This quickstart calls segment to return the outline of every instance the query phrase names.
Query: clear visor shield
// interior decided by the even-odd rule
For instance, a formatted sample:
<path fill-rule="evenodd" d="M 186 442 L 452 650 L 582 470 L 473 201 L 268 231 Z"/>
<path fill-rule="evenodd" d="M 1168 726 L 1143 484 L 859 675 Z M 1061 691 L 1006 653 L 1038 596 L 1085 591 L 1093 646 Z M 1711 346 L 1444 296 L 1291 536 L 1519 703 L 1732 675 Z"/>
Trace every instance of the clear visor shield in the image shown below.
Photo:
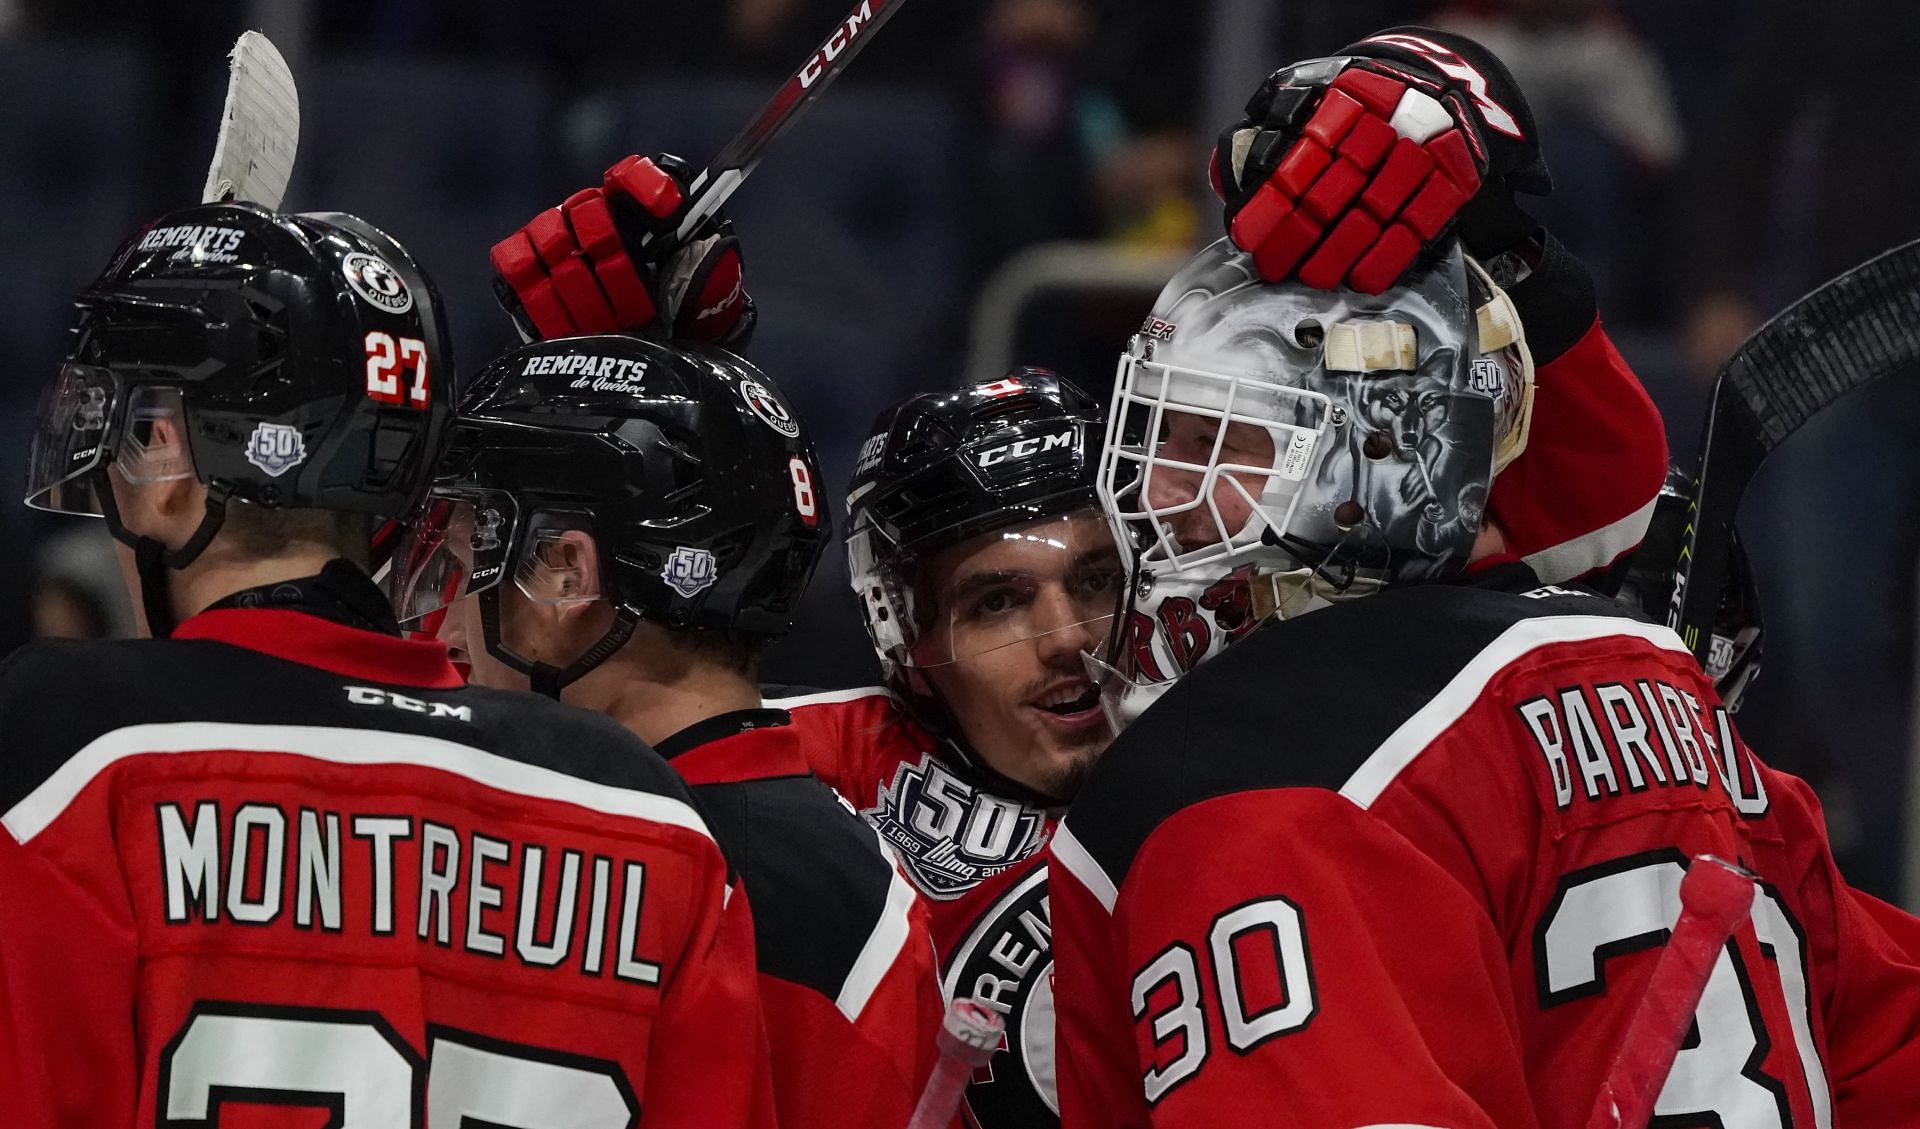
<path fill-rule="evenodd" d="M 195 471 L 186 440 L 187 430 L 182 398 L 178 388 L 139 384 L 121 396 L 116 379 L 107 370 L 90 366 L 69 365 L 43 405 L 30 451 L 27 505 L 50 511 L 95 516 L 102 514 L 95 471 L 110 458 L 114 472 L 126 483 L 138 485 L 194 478 Z"/>
<path fill-rule="evenodd" d="M 512 495 L 500 491 L 435 489 L 400 534 L 387 576 L 388 592 L 401 623 L 413 622 L 497 585 L 506 571 L 519 519 Z"/>
<path fill-rule="evenodd" d="M 1020 645 L 1091 651 L 1104 644 L 1123 591 L 1126 568 L 1100 515 L 1088 510 L 1067 516 L 1042 519 L 982 535 L 938 554 L 923 572 L 915 605 L 921 610 L 919 631 L 906 647 L 907 665 L 923 669 L 968 661 Z"/>
<path fill-rule="evenodd" d="M 1271 376 L 1236 376 L 1165 364 L 1129 354 L 1122 356 L 1099 480 L 1099 492 L 1116 537 L 1140 547 L 1142 565 L 1184 571 L 1240 560 L 1288 535 L 1307 481 L 1322 459 L 1329 430 L 1337 421 L 1331 400 L 1321 393 L 1274 383 Z"/>
<path fill-rule="evenodd" d="M 95 494 L 96 472 L 108 458 L 119 392 L 118 382 L 107 368 L 68 363 L 43 396 L 30 445 L 25 501 L 28 506 L 48 511 L 98 516 L 102 512 Z"/>

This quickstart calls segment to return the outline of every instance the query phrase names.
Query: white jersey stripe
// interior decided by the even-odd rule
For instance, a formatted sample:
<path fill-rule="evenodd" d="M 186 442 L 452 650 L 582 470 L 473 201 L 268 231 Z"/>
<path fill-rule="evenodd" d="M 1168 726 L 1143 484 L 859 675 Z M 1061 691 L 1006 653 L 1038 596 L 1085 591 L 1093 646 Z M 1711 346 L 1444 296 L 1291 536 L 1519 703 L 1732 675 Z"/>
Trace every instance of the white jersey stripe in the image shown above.
<path fill-rule="evenodd" d="M 862 687 L 842 690 L 819 692 L 782 698 L 763 699 L 764 708 L 786 710 L 815 705 L 847 703 L 870 697 L 879 697 L 893 700 L 894 696 L 890 691 L 882 687 Z"/>
<path fill-rule="evenodd" d="M 112 731 L 94 739 L 0 818 L 13 837 L 24 845 L 46 829 L 94 779 L 120 761 L 141 756 L 229 750 L 296 755 L 344 765 L 410 765 L 448 772 L 494 789 L 539 799 L 570 803 L 601 813 L 626 816 L 690 829 L 712 838 L 702 818 L 685 802 L 669 797 L 589 781 L 438 738 L 357 728 L 219 723 L 164 723 L 137 725 Z"/>
<path fill-rule="evenodd" d="M 1657 496 L 1635 512 L 1609 525 L 1529 555 L 1522 558 L 1546 584 L 1565 583 L 1595 570 L 1605 568 L 1636 547 L 1644 538 L 1657 502 Z"/>
<path fill-rule="evenodd" d="M 1087 850 L 1072 834 L 1067 824 L 1063 822 L 1055 829 L 1050 848 L 1053 860 L 1070 873 L 1112 914 L 1117 898 L 1117 890 L 1111 878 Z"/>
<path fill-rule="evenodd" d="M 903 950 L 911 932 L 911 911 L 916 898 L 914 890 L 897 868 L 892 868 L 892 879 L 884 909 L 838 993 L 835 1004 L 850 1022 L 857 1022 L 867 1004 Z"/>
<path fill-rule="evenodd" d="M 1492 678 L 1522 656 L 1542 646 L 1617 637 L 1640 638 L 1662 649 L 1690 656 L 1690 652 L 1670 628 L 1608 616 L 1558 616 L 1524 620 L 1507 629 L 1477 655 L 1424 707 L 1407 720 L 1370 755 L 1342 788 L 1340 793 L 1364 809 L 1370 807 L 1403 769 L 1474 704 Z"/>

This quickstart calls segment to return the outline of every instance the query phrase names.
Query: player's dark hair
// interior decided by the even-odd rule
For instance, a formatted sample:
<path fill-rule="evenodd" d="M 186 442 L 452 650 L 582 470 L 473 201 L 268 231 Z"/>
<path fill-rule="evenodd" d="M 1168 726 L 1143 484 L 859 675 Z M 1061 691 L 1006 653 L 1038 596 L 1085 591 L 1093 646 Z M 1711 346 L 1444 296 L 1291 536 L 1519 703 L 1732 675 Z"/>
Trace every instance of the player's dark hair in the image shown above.
<path fill-rule="evenodd" d="M 717 663 L 729 671 L 756 680 L 766 640 L 747 636 L 732 631 L 668 626 L 664 631 L 671 646 L 680 653 Z"/>
<path fill-rule="evenodd" d="M 283 553 L 291 546 L 304 543 L 324 547 L 333 555 L 365 568 L 369 566 L 371 541 L 377 519 L 367 514 L 307 508 L 271 509 L 245 504 L 229 505 L 222 534 L 239 552 L 255 557 L 270 557 Z"/>

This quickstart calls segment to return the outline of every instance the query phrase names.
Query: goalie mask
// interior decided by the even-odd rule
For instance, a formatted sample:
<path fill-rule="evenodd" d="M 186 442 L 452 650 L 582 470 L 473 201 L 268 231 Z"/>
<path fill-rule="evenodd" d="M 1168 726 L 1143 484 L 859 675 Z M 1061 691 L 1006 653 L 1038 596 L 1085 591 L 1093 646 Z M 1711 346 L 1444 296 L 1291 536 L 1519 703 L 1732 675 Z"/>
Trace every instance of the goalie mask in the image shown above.
<path fill-rule="evenodd" d="M 1525 449 L 1532 394 L 1532 367 L 1517 316 L 1505 294 L 1455 246 L 1418 264 L 1400 286 L 1379 296 L 1261 282 L 1249 258 L 1224 239 L 1201 252 L 1164 289 L 1152 314 L 1122 358 L 1099 480 L 1100 497 L 1117 537 L 1137 552 L 1130 611 L 1107 656 L 1127 687 L 1165 685 L 1272 615 L 1283 617 L 1388 585 L 1447 579 L 1464 569 L 1481 528 L 1492 478 Z"/>
<path fill-rule="evenodd" d="M 163 216 L 123 245 L 104 274 L 78 296 L 71 353 L 42 403 L 30 452 L 26 503 L 40 509 L 105 517 L 114 536 L 134 550 L 149 630 L 164 637 L 173 625 L 168 572 L 191 565 L 217 533 L 231 504 L 341 511 L 395 519 L 407 514 L 428 483 L 450 413 L 447 390 L 454 363 L 433 285 L 399 244 L 356 217 L 333 213 L 281 215 L 247 203 L 189 207 Z M 133 533 L 122 524 L 107 475 L 135 484 L 195 478 L 207 487 L 206 512 L 196 532 L 178 548 Z"/>

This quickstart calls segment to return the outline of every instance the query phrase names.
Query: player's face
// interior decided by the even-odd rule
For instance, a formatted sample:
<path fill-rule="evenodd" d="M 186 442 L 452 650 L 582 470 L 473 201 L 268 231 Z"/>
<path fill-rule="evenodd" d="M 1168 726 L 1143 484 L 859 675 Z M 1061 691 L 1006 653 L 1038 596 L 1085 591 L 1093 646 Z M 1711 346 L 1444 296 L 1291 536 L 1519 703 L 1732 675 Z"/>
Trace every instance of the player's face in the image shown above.
<path fill-rule="evenodd" d="M 1217 418 L 1170 410 L 1165 417 L 1165 433 L 1156 452 L 1161 459 L 1200 466 L 1235 465 L 1269 468 L 1274 465 L 1275 445 L 1270 431 L 1247 422 L 1230 422 L 1221 438 Z M 1213 506 L 1201 505 L 1167 517 L 1183 553 L 1214 545 L 1244 528 L 1254 509 L 1252 500 L 1260 497 L 1269 476 L 1260 473 L 1227 471 L 1216 478 L 1212 494 Z M 1204 485 L 1201 472 L 1155 464 L 1146 485 L 1147 503 L 1156 510 L 1173 509 L 1193 502 Z M 1214 448 L 1217 439 L 1221 444 L 1217 454 Z"/>
<path fill-rule="evenodd" d="M 1104 520 L 1094 511 L 990 533 L 946 551 L 932 562 L 926 587 L 934 622 L 913 647 L 914 660 L 958 721 L 969 744 L 991 768 L 1042 794 L 1067 799 L 1112 736 L 1081 658 L 1104 642 L 1125 573 Z"/>
<path fill-rule="evenodd" d="M 469 681 L 474 684 L 499 689 L 528 690 L 531 684 L 527 676 L 502 663 L 486 647 L 481 615 L 481 601 L 477 598 L 460 599 L 448 607 L 437 636 L 448 646 L 450 659 L 469 670 Z M 519 620 L 517 592 L 501 592 L 501 631 L 510 639 L 519 639 L 518 633 L 509 633 L 508 621 Z"/>

